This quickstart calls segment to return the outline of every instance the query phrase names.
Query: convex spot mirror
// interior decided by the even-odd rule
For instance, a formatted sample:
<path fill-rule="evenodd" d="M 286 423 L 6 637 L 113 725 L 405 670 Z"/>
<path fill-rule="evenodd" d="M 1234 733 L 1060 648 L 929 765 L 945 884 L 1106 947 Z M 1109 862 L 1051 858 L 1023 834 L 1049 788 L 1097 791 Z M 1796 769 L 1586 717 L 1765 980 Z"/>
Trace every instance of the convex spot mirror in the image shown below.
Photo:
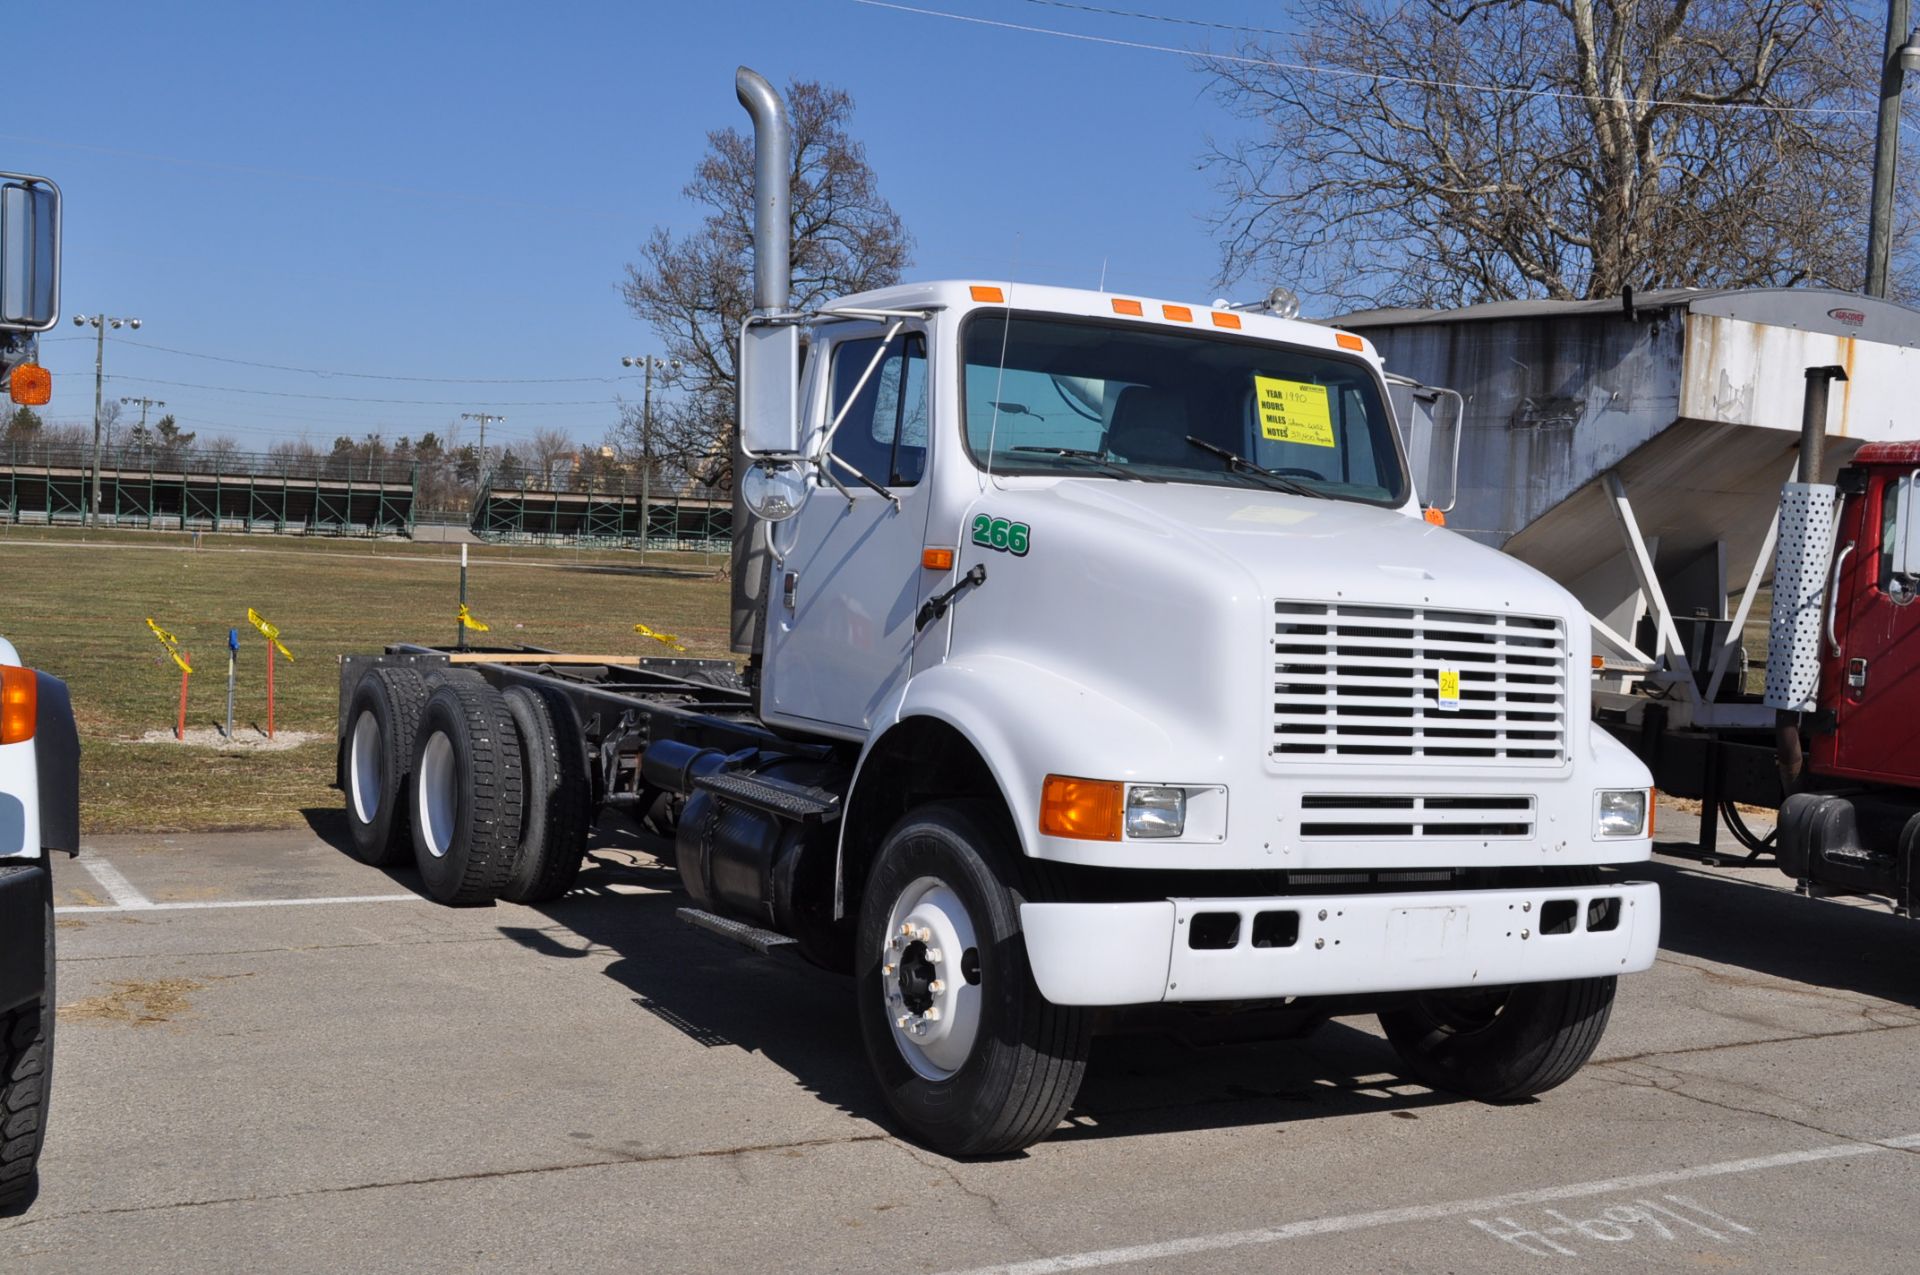
<path fill-rule="evenodd" d="M 742 483 L 742 496 L 752 514 L 757 518 L 771 522 L 782 521 L 798 513 L 804 503 L 811 488 L 804 462 L 792 459 L 761 458 L 746 469 Z"/>
<path fill-rule="evenodd" d="M 19 174 L 0 173 L 0 329 L 42 333 L 56 325 L 59 315 L 60 191 L 47 179 Z"/>

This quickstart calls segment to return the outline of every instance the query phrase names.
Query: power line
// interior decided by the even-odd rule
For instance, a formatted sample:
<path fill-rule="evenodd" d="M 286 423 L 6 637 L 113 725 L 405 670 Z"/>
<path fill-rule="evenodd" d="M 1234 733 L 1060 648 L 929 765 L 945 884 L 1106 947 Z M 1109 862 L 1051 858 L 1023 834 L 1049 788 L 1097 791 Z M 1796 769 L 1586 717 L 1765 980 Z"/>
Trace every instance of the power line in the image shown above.
<path fill-rule="evenodd" d="M 1157 21 L 1164 23 L 1205 28 L 1230 32 L 1290 36 L 1297 32 L 1271 28 L 1244 26 L 1230 23 L 1151 13 L 1115 9 L 1065 0 L 1026 0 L 1027 3 L 1056 8 L 1124 18 Z"/>
<path fill-rule="evenodd" d="M 273 397 L 394 405 L 435 406 L 465 406 L 472 400 L 416 400 L 316 394 L 288 391 L 266 390 L 201 384 L 120 374 L 112 379 L 182 388 Z M 537 407 L 589 405 L 612 405 L 613 399 L 602 399 L 535 401 L 505 401 L 502 406 Z"/>
<path fill-rule="evenodd" d="M 449 384 L 545 384 L 588 383 L 616 384 L 635 378 L 610 376 L 536 378 L 460 378 L 368 373 L 342 370 L 309 368 L 221 356 L 162 346 L 143 341 L 137 343 L 115 339 L 133 348 L 158 351 L 188 357 L 235 365 L 321 376 L 390 381 Z"/>
<path fill-rule="evenodd" d="M 854 4 L 993 28 L 1042 35 L 1114 47 L 1171 54 L 1187 58 L 1200 58 L 1298 73 L 1426 88 L 1442 88 L 1500 96 L 1595 102 L 1615 102 L 1612 97 L 1561 90 L 1489 85 L 1304 64 L 1236 54 L 1210 53 L 1166 45 L 1094 35 L 920 7 L 887 0 L 851 0 Z M 1635 99 L 1635 105 L 1716 111 L 1759 111 L 1784 115 L 1797 114 L 1821 116 L 1868 115 L 1875 113 L 1871 108 L 1809 107 L 1747 102 L 1700 102 L 1669 99 Z"/>

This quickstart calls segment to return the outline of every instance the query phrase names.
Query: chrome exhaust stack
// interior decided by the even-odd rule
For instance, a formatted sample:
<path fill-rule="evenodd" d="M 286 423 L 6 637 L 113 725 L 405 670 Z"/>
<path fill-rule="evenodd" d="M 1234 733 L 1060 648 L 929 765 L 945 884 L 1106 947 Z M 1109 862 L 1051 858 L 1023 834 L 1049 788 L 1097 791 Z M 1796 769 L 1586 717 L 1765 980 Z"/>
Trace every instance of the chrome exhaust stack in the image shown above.
<path fill-rule="evenodd" d="M 754 123 L 754 313 L 764 316 L 783 314 L 790 310 L 791 290 L 791 129 L 787 110 L 777 90 L 758 72 L 743 66 L 736 71 L 736 96 Z M 730 641 L 732 650 L 758 657 L 763 639 L 761 620 L 768 590 L 767 527 L 752 517 L 743 497 L 743 483 L 747 462 L 737 428 L 732 451 L 733 471 Z M 743 343 L 741 362 L 743 366 L 749 354 Z M 748 372 L 742 365 L 737 374 L 743 376 Z"/>

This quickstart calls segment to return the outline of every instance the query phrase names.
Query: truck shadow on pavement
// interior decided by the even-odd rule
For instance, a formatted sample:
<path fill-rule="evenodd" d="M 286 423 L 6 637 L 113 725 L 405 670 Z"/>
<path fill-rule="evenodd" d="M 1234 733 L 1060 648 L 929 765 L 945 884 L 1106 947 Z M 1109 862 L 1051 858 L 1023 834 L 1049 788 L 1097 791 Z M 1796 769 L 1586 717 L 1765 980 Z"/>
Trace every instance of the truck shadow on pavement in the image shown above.
<path fill-rule="evenodd" d="M 850 980 L 792 958 L 759 956 L 686 926 L 674 914 L 686 901 L 674 869 L 654 857 L 652 838 L 610 818 L 595 831 L 579 885 L 569 896 L 532 908 L 551 924 L 499 923 L 499 932 L 532 953 L 560 961 L 614 957 L 604 972 L 631 994 L 634 1006 L 708 1049 L 737 1049 L 760 1055 L 792 1076 L 804 1089 L 855 1118 L 894 1130 L 864 1057 Z M 1069 1141 L 1247 1127 L 1383 1113 L 1414 1121 L 1426 1109 L 1463 1101 L 1398 1077 L 1395 1057 L 1384 1039 L 1346 1021 L 1333 1021 L 1300 1038 L 1208 1041 L 1153 1030 L 1097 1038 L 1082 1089 L 1068 1120 L 1049 1140 Z M 344 818 L 334 809 L 305 811 L 313 831 L 344 854 L 350 853 Z M 399 887 L 421 893 L 418 875 L 410 865 L 379 869 Z"/>
<path fill-rule="evenodd" d="M 649 856 L 644 837 L 604 827 L 596 838 L 579 887 L 565 898 L 536 908 L 558 927 L 501 924 L 499 932 L 533 952 L 564 961 L 613 953 L 606 974 L 632 993 L 634 1004 L 705 1048 L 738 1048 L 761 1056 L 790 1074 L 802 1087 L 854 1117 L 891 1129 L 892 1125 L 864 1058 L 850 980 L 787 957 L 762 957 L 686 926 L 673 915 L 685 902 L 675 871 Z M 1423 1108 L 1459 1101 L 1395 1076 L 1392 1050 L 1378 1037 L 1336 1021 L 1301 1039 L 1199 1044 L 1159 1032 L 1099 1038 L 1078 1102 L 1054 1141 L 1260 1125 L 1384 1112 L 1415 1120 Z"/>
<path fill-rule="evenodd" d="M 1892 915 L 1885 906 L 1803 898 L 1789 890 L 1699 872 L 1675 858 L 1692 857 L 1690 848 L 1664 846 L 1660 857 L 1629 875 L 1659 883 L 1662 896 L 1662 949 L 1799 983 L 1857 993 L 1920 1008 L 1920 922 Z M 1783 886 L 1788 878 L 1772 873 Z"/>

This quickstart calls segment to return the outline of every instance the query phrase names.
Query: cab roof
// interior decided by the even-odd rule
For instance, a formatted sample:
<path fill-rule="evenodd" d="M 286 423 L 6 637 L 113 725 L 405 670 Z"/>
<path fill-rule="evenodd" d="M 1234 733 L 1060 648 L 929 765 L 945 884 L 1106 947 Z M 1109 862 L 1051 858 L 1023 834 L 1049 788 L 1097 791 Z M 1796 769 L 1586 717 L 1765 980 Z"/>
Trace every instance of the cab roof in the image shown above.
<path fill-rule="evenodd" d="M 1314 322 L 1249 311 L 1144 296 L 997 280 L 942 280 L 898 285 L 849 295 L 829 303 L 824 309 L 920 310 L 929 309 L 957 312 L 979 309 L 1010 309 L 1133 322 L 1164 328 L 1225 332 L 1312 348 L 1356 352 L 1376 360 L 1379 356 L 1363 336 Z"/>

